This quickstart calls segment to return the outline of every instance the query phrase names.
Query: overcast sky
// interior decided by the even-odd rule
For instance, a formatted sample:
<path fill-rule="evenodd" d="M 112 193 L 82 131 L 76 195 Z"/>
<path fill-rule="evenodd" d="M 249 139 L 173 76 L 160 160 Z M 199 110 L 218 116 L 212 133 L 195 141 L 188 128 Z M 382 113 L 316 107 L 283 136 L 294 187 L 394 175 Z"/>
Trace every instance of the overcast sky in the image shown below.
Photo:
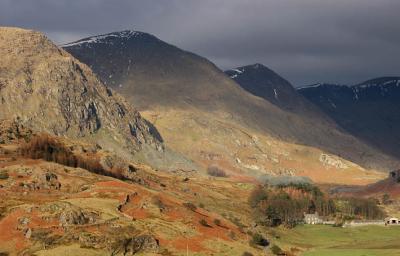
<path fill-rule="evenodd" d="M 30 28 L 45 32 L 55 43 L 65 43 L 92 35 L 127 29 L 132 29 L 151 33 L 163 40 L 206 57 L 223 69 L 259 62 L 271 68 L 296 85 L 303 85 L 318 82 L 355 83 L 378 76 L 400 75 L 400 0 L 169 0 L 0 0 L 0 25 Z"/>

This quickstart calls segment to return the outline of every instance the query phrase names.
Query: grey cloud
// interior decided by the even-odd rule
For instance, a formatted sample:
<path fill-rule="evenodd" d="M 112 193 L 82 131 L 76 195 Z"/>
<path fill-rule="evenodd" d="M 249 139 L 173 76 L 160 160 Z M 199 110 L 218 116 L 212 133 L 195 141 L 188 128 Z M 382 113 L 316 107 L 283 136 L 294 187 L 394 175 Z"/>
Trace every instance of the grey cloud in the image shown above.
<path fill-rule="evenodd" d="M 338 0 L 332 1 L 310 0 L 170 0 L 111 0 L 1 0 L 0 5 L 0 25 L 25 27 L 43 31 L 57 43 L 72 41 L 86 36 L 131 28 L 151 33 L 166 41 L 209 58 L 223 69 L 259 62 L 265 64 L 279 73 L 296 85 L 302 85 L 322 81 L 341 83 L 354 83 L 377 76 L 390 75 L 400 75 L 400 36 L 398 32 L 400 0 Z"/>

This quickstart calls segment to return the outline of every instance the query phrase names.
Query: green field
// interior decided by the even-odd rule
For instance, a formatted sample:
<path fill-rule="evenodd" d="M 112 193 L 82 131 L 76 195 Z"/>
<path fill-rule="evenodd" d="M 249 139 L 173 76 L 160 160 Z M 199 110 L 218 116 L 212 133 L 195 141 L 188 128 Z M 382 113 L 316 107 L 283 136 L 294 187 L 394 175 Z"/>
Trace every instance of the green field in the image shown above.
<path fill-rule="evenodd" d="M 288 249 L 296 247 L 304 252 L 300 255 L 309 256 L 380 256 L 389 256 L 400 255 L 400 227 L 369 226 L 353 228 L 342 228 L 319 225 L 303 225 L 290 230 L 285 230 L 281 229 L 276 232 L 281 237 L 275 242 L 283 248 Z"/>

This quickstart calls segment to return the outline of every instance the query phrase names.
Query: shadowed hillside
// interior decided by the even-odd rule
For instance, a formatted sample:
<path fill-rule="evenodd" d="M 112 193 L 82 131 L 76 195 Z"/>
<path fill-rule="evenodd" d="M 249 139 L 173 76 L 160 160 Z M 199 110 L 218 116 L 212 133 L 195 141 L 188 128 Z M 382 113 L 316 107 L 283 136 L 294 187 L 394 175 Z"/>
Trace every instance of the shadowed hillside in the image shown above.
<path fill-rule="evenodd" d="M 344 129 L 354 136 L 379 149 L 395 157 L 400 157 L 400 136 L 398 132 L 400 129 L 400 77 L 383 77 L 370 80 L 357 85 L 351 86 L 324 84 L 319 84 L 299 89 L 298 92 L 302 94 L 332 118 Z"/>
<path fill-rule="evenodd" d="M 393 165 L 393 160 L 385 156 L 338 129 L 335 124 L 327 119 L 300 116 L 280 108 L 261 98 L 252 95 L 245 91 L 208 60 L 168 44 L 149 34 L 127 30 L 88 38 L 72 43 L 64 45 L 64 49 L 92 68 L 106 84 L 111 86 L 126 97 L 130 101 L 137 103 L 140 110 L 145 110 L 144 114 L 152 120 L 165 138 L 166 143 L 180 144 L 165 136 L 174 130 L 181 135 L 188 127 L 190 120 L 179 122 L 180 127 L 175 123 L 166 123 L 163 128 L 157 124 L 157 116 L 163 116 L 177 110 L 174 115 L 183 115 L 181 120 L 188 116 L 201 125 L 208 122 L 212 123 L 211 127 L 223 124 L 248 134 L 264 134 L 283 141 L 316 147 L 367 167 L 385 168 Z M 202 142 L 202 148 L 190 149 L 191 153 L 178 144 L 174 149 L 187 155 L 194 156 L 199 156 L 204 146 L 217 142 L 212 139 L 206 145 Z M 190 135 L 192 139 L 205 139 L 198 129 L 193 129 L 194 134 Z M 235 161 L 231 152 L 209 152 L 223 154 L 231 163 Z"/>

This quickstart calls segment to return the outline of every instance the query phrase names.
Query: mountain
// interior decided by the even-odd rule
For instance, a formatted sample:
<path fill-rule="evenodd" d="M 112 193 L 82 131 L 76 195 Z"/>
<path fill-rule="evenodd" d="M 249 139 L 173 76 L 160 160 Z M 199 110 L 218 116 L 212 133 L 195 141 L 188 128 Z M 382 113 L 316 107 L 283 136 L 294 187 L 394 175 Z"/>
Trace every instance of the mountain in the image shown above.
<path fill-rule="evenodd" d="M 239 67 L 225 71 L 225 73 L 244 89 L 250 93 L 259 97 L 260 97 L 282 109 L 301 115 L 313 118 L 323 119 L 329 123 L 329 118 L 300 94 L 296 90 L 291 83 L 272 70 L 261 64 L 257 63 L 256 64 Z"/>
<path fill-rule="evenodd" d="M 225 71 L 225 73 L 240 85 L 244 89 L 252 94 L 263 98 L 279 107 L 291 110 L 295 110 L 298 105 L 298 97 L 294 97 L 296 92 L 292 85 L 286 80 L 273 71 L 261 64 L 257 63 L 258 64 L 249 65 Z"/>
<path fill-rule="evenodd" d="M 52 43 L 42 33 L 14 28 L 0 28 L 0 239 L 0 255 L 166 255 L 199 254 L 206 255 L 215 254 L 218 248 L 224 248 L 223 253 L 229 255 L 239 255 L 246 251 L 255 255 L 262 253 L 261 249 L 251 247 L 240 226 L 251 226 L 250 210 L 247 204 L 250 183 L 243 188 L 236 186 L 234 180 L 212 180 L 191 170 L 189 165 L 182 166 L 186 159 L 172 154 L 173 172 L 162 172 L 147 165 L 128 161 L 120 156 L 140 155 L 146 150 L 153 155 L 160 154 L 164 162 L 170 155 L 157 130 L 117 93 L 102 84 L 88 67 Z M 233 209 L 231 197 L 237 198 Z"/>
<path fill-rule="evenodd" d="M 222 97 L 224 92 L 217 87 L 211 85 L 215 83 L 224 82 L 218 74 L 218 70 L 204 59 L 191 53 L 183 51 L 158 39 L 154 36 L 146 33 L 128 30 L 83 39 L 76 42 L 61 46 L 84 63 L 88 64 L 104 83 L 120 92 L 130 100 L 135 102 L 139 109 L 146 109 L 156 106 L 169 106 L 184 107 L 189 104 L 206 105 L 207 101 L 213 97 Z M 208 86 L 208 90 L 203 90 L 203 85 Z M 196 95 L 188 99 L 187 94 Z M 203 74 L 210 74 L 215 77 L 206 76 Z"/>
<path fill-rule="evenodd" d="M 162 154 L 163 150 L 162 139 L 156 129 L 119 95 L 102 84 L 88 67 L 54 44 L 41 33 L 23 29 L 0 27 L 0 120 L 13 120 L 36 131 L 46 132 L 51 134 L 90 141 L 108 149 L 112 149 L 123 155 L 129 156 L 146 150 L 155 154 Z"/>
<path fill-rule="evenodd" d="M 400 77 L 382 77 L 380 78 L 372 79 L 359 84 L 350 86 L 344 85 L 322 84 L 317 84 L 298 89 L 299 92 L 320 108 L 338 123 L 341 127 L 360 139 L 396 157 L 400 157 L 400 136 L 398 132 L 400 128 Z"/>
<path fill-rule="evenodd" d="M 204 167 L 214 164 L 218 164 L 237 173 L 245 172 L 254 173 L 300 173 L 305 166 L 290 167 L 289 160 L 296 156 L 300 164 L 303 155 L 296 153 L 311 148 L 316 165 L 309 169 L 318 169 L 321 164 L 320 160 L 321 151 L 359 164 L 368 168 L 391 169 L 397 161 L 386 156 L 359 141 L 338 128 L 335 123 L 328 118 L 316 118 L 312 115 L 301 115 L 272 103 L 262 98 L 250 94 L 208 60 L 200 56 L 180 49 L 144 32 L 128 30 L 90 37 L 61 46 L 66 50 L 87 65 L 107 84 L 136 105 L 143 115 L 153 123 L 161 133 L 166 145 L 188 157 Z M 294 152 L 292 157 L 282 150 L 285 146 Z"/>
<path fill-rule="evenodd" d="M 308 182 L 323 183 L 325 187 L 340 185 L 361 186 L 380 180 L 388 175 L 366 165 L 374 163 L 381 167 L 392 163 L 390 159 L 345 133 L 330 120 L 311 115 L 300 115 L 249 93 L 205 59 L 178 49 L 150 36 L 149 43 L 143 43 L 141 35 L 131 31 L 127 31 L 90 38 L 68 46 L 95 53 L 86 62 L 96 61 L 97 56 L 105 62 L 96 62 L 106 73 L 113 70 L 112 76 L 98 77 L 114 88 L 106 87 L 89 67 L 54 45 L 40 33 L 22 29 L 0 28 L 0 222 L 0 255 L 188 255 L 263 255 L 271 249 L 266 244 L 278 244 L 286 254 L 311 250 L 310 244 L 299 244 L 290 240 L 282 242 L 282 237 L 289 235 L 287 229 L 253 224 L 266 219 L 254 211 L 254 205 L 249 203 L 249 199 L 260 198 L 260 180 L 284 188 L 268 188 L 294 199 L 306 197 L 312 190 L 324 202 L 322 191 Z M 131 160 L 143 157 L 152 165 L 162 163 L 170 172 Z M 135 104 L 135 100 L 139 100 L 143 115 L 153 122 L 146 121 L 129 103 Z M 134 57 L 131 53 L 144 54 L 146 46 L 155 48 L 146 53 L 151 56 Z M 194 170 L 197 164 L 208 168 L 208 174 Z M 138 74 L 128 76 L 120 70 L 140 70 Z M 131 58 L 135 65 L 127 69 L 125 58 Z M 114 89 L 123 93 L 130 99 L 128 104 Z M 276 210 L 281 208 L 282 202 L 276 199 Z M 372 154 L 370 158 L 362 158 L 364 153 Z M 140 41 L 136 48 L 132 46 L 136 40 Z M 294 201 L 302 207 L 302 200 Z M 347 160 L 353 158 L 361 164 Z M 256 202 L 260 207 L 266 202 Z M 182 154 L 194 160 L 190 162 Z M 130 45 L 126 49 L 120 45 Z M 103 58 L 105 52 L 111 53 Z"/>

